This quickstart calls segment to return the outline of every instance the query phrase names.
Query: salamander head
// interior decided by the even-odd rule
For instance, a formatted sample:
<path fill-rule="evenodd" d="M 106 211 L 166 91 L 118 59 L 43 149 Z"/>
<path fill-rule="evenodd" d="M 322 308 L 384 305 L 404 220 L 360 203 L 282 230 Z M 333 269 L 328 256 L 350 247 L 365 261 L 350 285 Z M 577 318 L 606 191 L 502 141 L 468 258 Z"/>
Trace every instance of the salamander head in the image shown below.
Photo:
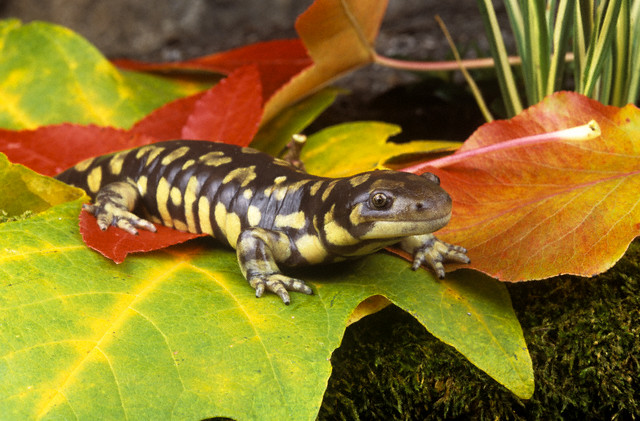
<path fill-rule="evenodd" d="M 451 217 L 452 203 L 450 196 L 440 187 L 439 180 L 435 175 L 428 173 L 419 176 L 414 174 L 392 171 L 374 171 L 348 178 L 351 185 L 344 204 L 336 207 L 334 217 L 337 222 L 359 240 L 386 240 L 431 233 L 445 226 Z M 341 183 L 343 188 L 347 183 Z"/>

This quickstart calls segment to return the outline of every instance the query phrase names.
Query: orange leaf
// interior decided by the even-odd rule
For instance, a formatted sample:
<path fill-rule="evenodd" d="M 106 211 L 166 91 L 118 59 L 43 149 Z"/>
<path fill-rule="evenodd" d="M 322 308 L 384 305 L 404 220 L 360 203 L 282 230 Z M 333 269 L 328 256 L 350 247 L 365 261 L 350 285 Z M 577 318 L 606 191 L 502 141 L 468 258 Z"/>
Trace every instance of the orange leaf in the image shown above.
<path fill-rule="evenodd" d="M 589 276 L 605 271 L 621 257 L 630 243 L 640 232 L 640 110 L 632 105 L 621 108 L 606 106 L 575 93 L 557 93 L 508 121 L 499 121 L 484 125 L 471 136 L 457 153 L 497 144 L 511 139 L 569 128 L 594 120 L 601 126 L 602 136 L 589 140 L 538 143 L 521 148 L 499 150 L 459 161 L 440 168 L 428 168 L 441 178 L 443 186 L 453 197 L 454 209 L 451 223 L 438 234 L 445 241 L 465 246 L 469 251 L 472 267 L 505 281 L 518 281 L 545 278 L 565 273 Z M 430 163 L 437 167 L 437 160 Z"/>
<path fill-rule="evenodd" d="M 317 90 L 342 74 L 373 62 L 373 44 L 377 36 L 381 22 L 387 7 L 387 0 L 316 0 L 297 20 L 296 29 L 314 62 L 313 66 L 303 70 L 271 97 L 265 106 L 265 114 L 263 120 L 267 121 L 287 106 Z"/>

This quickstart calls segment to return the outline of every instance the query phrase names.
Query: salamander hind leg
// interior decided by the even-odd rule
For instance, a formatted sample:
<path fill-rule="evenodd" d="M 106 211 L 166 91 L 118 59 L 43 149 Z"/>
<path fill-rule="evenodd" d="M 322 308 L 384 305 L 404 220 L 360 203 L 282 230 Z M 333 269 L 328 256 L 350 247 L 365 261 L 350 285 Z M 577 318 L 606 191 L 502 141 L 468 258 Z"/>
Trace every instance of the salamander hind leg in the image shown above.
<path fill-rule="evenodd" d="M 412 269 L 417 270 L 422 264 L 426 264 L 433 269 L 439 278 L 444 278 L 445 272 L 443 262 L 448 261 L 448 262 L 469 263 L 470 260 L 466 254 L 466 249 L 460 246 L 450 244 L 438 239 L 432 234 L 427 234 L 423 235 L 419 235 L 406 238 L 400 243 L 400 248 L 413 256 L 413 262 Z"/>
<path fill-rule="evenodd" d="M 312 289 L 301 280 L 283 275 L 277 266 L 277 262 L 284 262 L 289 256 L 291 252 L 291 247 L 289 239 L 285 234 L 260 228 L 250 228 L 241 233 L 237 243 L 237 253 L 239 264 L 243 274 L 249 283 L 256 290 L 256 297 L 261 297 L 265 290 L 271 291 L 280 297 L 287 306 L 290 302 L 289 291 L 299 292 L 309 295 L 313 294 Z"/>
<path fill-rule="evenodd" d="M 101 230 L 105 230 L 111 225 L 118 227 L 134 235 L 138 233 L 137 228 L 144 229 L 153 232 L 157 231 L 155 226 L 150 222 L 132 213 L 140 197 L 137 189 L 134 185 L 127 182 L 114 182 L 103 187 L 97 194 L 93 204 L 89 205 L 86 204 L 82 207 L 97 218 L 97 223 Z"/>

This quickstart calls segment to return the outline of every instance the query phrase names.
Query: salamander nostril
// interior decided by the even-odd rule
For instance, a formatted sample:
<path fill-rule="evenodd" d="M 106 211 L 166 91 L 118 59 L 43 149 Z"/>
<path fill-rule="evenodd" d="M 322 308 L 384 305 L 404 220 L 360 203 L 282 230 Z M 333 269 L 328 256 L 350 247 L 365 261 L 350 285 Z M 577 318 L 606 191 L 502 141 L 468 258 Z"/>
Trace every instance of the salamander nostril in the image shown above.
<path fill-rule="evenodd" d="M 417 202 L 419 203 L 416 203 L 416 208 L 417 210 L 421 210 L 423 208 L 423 204 L 421 202 Z"/>

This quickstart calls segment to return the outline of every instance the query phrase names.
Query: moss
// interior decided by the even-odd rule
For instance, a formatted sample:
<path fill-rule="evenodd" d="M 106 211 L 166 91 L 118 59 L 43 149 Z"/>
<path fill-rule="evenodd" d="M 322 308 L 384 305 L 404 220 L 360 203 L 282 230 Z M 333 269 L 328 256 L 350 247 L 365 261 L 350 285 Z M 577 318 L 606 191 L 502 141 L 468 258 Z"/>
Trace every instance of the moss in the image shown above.
<path fill-rule="evenodd" d="M 347 331 L 342 345 L 331 358 L 334 369 L 318 419 L 426 419 L 530 420 L 567 419 L 626 419 L 640 417 L 640 399 L 633 394 L 640 388 L 640 245 L 634 242 L 625 256 L 611 271 L 594 278 L 560 277 L 543 281 L 512 284 L 508 286 L 531 353 L 535 372 L 536 390 L 531 400 L 522 401 L 468 362 L 452 348 L 434 338 L 410 316 L 396 307 L 390 307 L 350 327 Z"/>

